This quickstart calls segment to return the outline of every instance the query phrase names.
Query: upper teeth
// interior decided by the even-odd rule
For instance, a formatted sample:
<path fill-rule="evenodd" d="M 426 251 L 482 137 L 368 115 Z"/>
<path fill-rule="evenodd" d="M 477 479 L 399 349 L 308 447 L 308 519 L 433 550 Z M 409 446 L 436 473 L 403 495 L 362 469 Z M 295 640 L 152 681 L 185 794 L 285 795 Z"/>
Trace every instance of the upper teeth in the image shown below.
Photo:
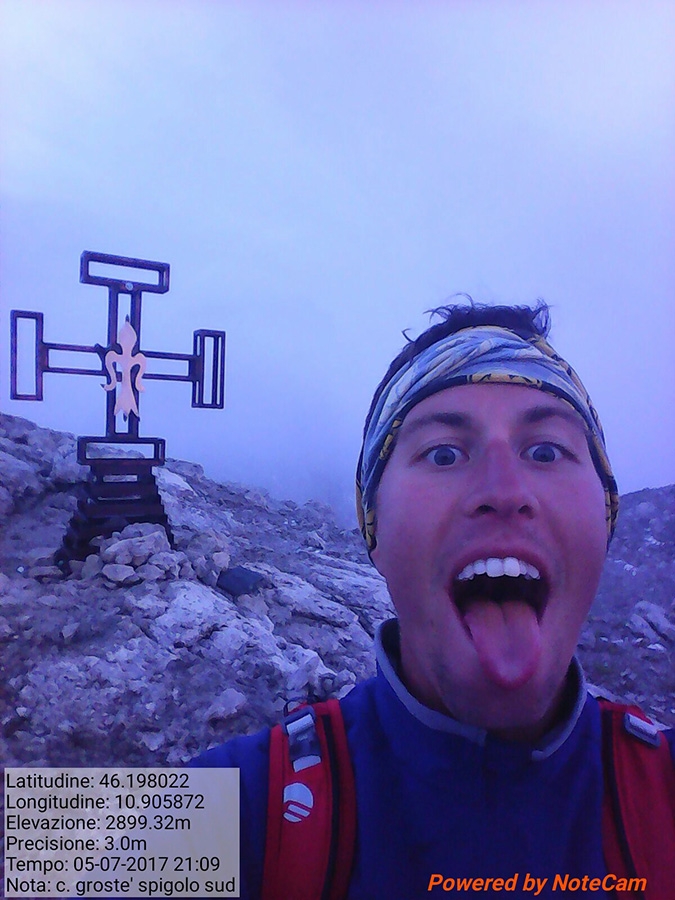
<path fill-rule="evenodd" d="M 457 576 L 457 580 L 468 580 L 477 575 L 485 574 L 489 577 L 496 578 L 506 575 L 512 577 L 525 576 L 526 578 L 539 579 L 540 573 L 536 567 L 522 560 L 512 557 L 496 558 L 480 559 L 468 564 Z"/>

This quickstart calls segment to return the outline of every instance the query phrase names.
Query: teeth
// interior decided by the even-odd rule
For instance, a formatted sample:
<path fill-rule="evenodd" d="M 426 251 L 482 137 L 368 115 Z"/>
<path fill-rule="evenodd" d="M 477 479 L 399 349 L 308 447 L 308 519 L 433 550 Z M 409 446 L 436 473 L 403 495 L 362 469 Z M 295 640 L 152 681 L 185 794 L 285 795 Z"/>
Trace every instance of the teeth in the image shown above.
<path fill-rule="evenodd" d="M 488 558 L 486 561 L 486 574 L 492 578 L 500 577 L 504 575 L 504 560 L 496 558 Z"/>
<path fill-rule="evenodd" d="M 513 577 L 518 577 L 520 574 L 520 566 L 519 562 L 516 558 L 512 557 L 504 558 L 503 564 L 504 574 Z"/>
<path fill-rule="evenodd" d="M 488 577 L 497 578 L 505 575 L 511 577 L 525 576 L 526 578 L 537 579 L 541 577 L 536 567 L 524 561 L 514 557 L 498 558 L 490 558 L 477 560 L 467 565 L 457 576 L 457 580 L 470 580 L 476 575 L 487 574 Z"/>

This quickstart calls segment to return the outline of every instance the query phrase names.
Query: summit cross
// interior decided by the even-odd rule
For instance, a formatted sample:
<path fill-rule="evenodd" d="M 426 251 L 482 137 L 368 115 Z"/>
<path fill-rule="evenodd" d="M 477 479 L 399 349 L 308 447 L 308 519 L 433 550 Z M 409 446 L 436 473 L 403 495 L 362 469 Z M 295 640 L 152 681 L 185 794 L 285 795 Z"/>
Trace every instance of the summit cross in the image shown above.
<path fill-rule="evenodd" d="M 77 443 L 77 462 L 92 469 L 85 496 L 81 499 L 55 563 L 68 568 L 70 559 L 85 558 L 92 537 L 110 534 L 126 524 L 145 521 L 162 523 L 171 539 L 171 531 L 157 490 L 152 468 L 165 463 L 165 442 L 163 438 L 148 438 L 139 436 L 139 394 L 145 391 L 144 383 L 154 380 L 192 383 L 192 408 L 219 409 L 224 408 L 225 332 L 201 329 L 193 332 L 193 352 L 189 354 L 140 350 L 143 293 L 163 294 L 169 290 L 169 263 L 84 251 L 80 263 L 80 282 L 108 287 L 108 323 L 107 344 L 81 345 L 45 342 L 43 313 L 21 310 L 11 310 L 10 395 L 13 400 L 43 401 L 43 377 L 45 373 L 79 374 L 100 377 L 106 393 L 106 426 L 104 435 L 79 437 Z M 20 331 L 33 325 L 34 355 L 33 380 L 28 390 L 20 390 L 19 358 Z M 76 367 L 55 364 L 52 357 L 60 352 L 91 354 L 98 358 L 97 365 Z M 185 373 L 147 371 L 152 360 L 185 365 Z M 128 298 L 128 312 L 120 325 L 120 306 L 125 294 Z M 128 450 L 141 451 L 142 458 L 130 458 Z"/>

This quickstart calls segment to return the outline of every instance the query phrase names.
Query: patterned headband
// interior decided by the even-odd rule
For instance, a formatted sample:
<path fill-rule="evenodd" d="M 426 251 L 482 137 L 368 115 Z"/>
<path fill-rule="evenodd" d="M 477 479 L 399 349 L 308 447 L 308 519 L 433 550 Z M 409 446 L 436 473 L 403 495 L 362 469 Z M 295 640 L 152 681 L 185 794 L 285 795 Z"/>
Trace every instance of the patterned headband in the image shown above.
<path fill-rule="evenodd" d="M 495 326 L 475 326 L 450 334 L 422 351 L 400 368 L 383 388 L 367 424 L 357 470 L 357 516 L 369 553 L 375 546 L 375 495 L 383 470 L 392 451 L 397 432 L 408 412 L 423 399 L 446 388 L 463 384 L 492 383 L 522 384 L 553 394 L 570 405 L 582 418 L 586 425 L 592 459 L 605 491 L 606 517 L 609 541 L 615 529 L 618 510 L 618 491 L 607 456 L 603 431 L 596 411 L 578 375 L 541 336 L 523 339 L 511 330 Z"/>

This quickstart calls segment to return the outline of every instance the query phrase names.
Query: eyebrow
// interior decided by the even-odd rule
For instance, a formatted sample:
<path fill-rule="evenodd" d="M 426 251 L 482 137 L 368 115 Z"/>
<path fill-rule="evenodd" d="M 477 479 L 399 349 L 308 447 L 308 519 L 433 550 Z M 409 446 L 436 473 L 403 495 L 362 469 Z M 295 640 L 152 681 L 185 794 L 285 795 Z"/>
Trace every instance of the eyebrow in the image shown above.
<path fill-rule="evenodd" d="M 475 428 L 472 418 L 469 414 L 454 412 L 439 412 L 435 413 L 429 413 L 411 421 L 406 419 L 403 424 L 402 430 L 406 435 L 415 433 L 433 424 L 440 424 L 457 429 L 470 430 Z"/>
<path fill-rule="evenodd" d="M 522 418 L 523 422 L 527 424 L 535 424 L 551 418 L 560 418 L 586 431 L 586 425 L 581 415 L 572 409 L 562 407 L 547 405 L 539 405 L 526 411 Z"/>
<path fill-rule="evenodd" d="M 437 424 L 444 425 L 451 428 L 465 431 L 478 430 L 475 421 L 469 413 L 451 412 L 437 412 L 424 415 L 411 421 L 405 420 L 402 430 L 405 435 L 411 435 L 431 425 Z M 524 424 L 535 424 L 553 418 L 559 418 L 584 431 L 586 430 L 585 423 L 579 414 L 571 409 L 560 408 L 552 405 L 538 405 L 525 411 L 520 418 Z"/>

